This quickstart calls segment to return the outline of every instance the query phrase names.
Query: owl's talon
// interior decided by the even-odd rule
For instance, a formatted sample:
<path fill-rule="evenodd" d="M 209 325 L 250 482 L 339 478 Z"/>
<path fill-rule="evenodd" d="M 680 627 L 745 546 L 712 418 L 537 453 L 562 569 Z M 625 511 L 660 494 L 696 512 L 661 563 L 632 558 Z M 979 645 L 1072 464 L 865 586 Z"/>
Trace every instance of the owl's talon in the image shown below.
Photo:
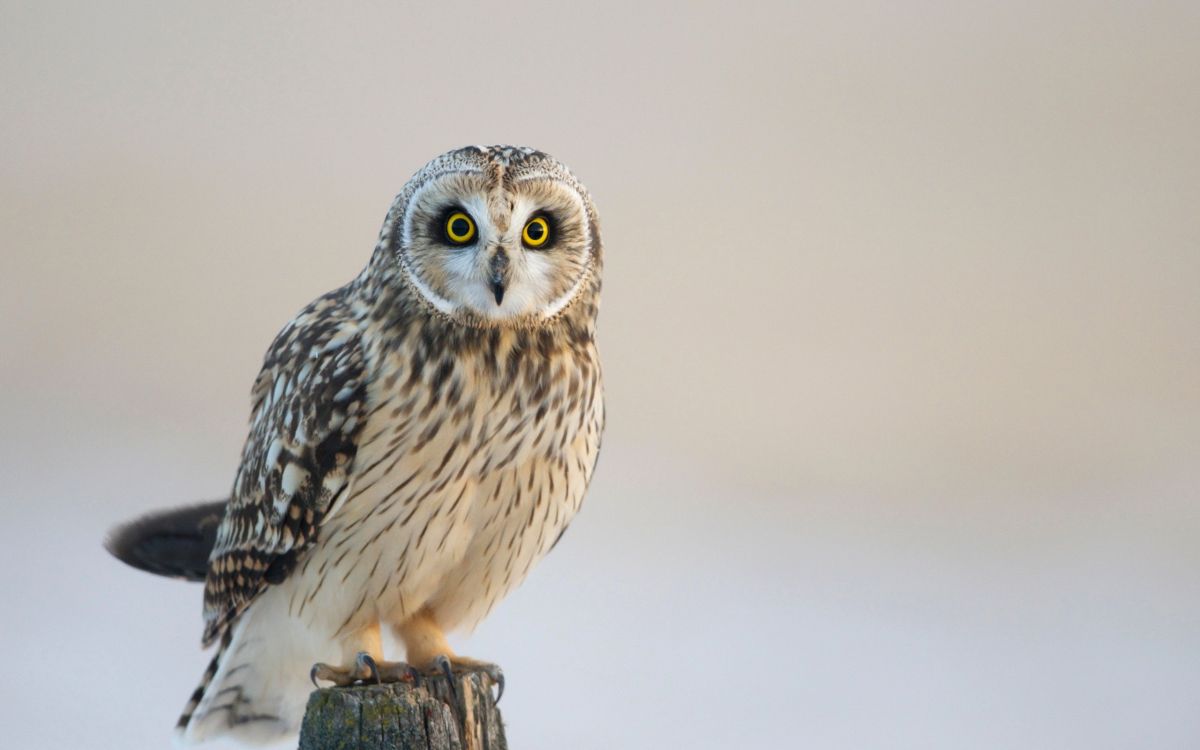
<path fill-rule="evenodd" d="M 489 665 L 491 669 L 485 670 L 489 677 L 497 686 L 497 694 L 494 701 L 495 705 L 499 703 L 503 695 L 505 687 L 505 680 L 504 673 L 498 665 Z"/>
<path fill-rule="evenodd" d="M 457 702 L 458 694 L 455 676 L 453 672 L 453 668 L 449 658 L 445 655 L 440 655 L 435 658 L 434 667 L 440 671 L 442 675 L 446 677 L 452 695 Z"/>
<path fill-rule="evenodd" d="M 480 672 L 486 675 L 497 687 L 495 702 L 499 702 L 503 695 L 506 683 L 503 671 L 498 665 L 464 657 L 451 657 L 444 655 L 438 655 L 427 670 L 427 674 L 444 676 L 450 685 L 450 689 L 455 698 L 458 699 L 457 686 L 457 675 L 472 672 Z"/>
<path fill-rule="evenodd" d="M 369 680 L 377 685 L 381 682 L 379 670 L 377 663 L 367 652 L 359 652 L 356 657 L 356 673 L 364 676 L 359 678 L 364 682 Z"/>
<path fill-rule="evenodd" d="M 338 687 L 344 687 L 354 683 L 354 670 L 332 666 L 324 663 L 315 663 L 310 671 L 310 678 L 315 687 L 320 688 L 319 680 L 329 682 Z"/>

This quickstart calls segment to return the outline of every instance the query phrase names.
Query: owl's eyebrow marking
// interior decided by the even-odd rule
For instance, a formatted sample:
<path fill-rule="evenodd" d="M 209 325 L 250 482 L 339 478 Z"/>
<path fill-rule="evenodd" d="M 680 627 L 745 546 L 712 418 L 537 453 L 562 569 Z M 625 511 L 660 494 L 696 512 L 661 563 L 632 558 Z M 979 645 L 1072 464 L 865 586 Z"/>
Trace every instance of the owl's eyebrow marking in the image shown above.
<path fill-rule="evenodd" d="M 520 183 L 537 180 L 557 183 L 570 187 L 569 183 L 559 177 L 547 172 L 534 172 L 520 176 L 512 181 L 514 183 Z"/>

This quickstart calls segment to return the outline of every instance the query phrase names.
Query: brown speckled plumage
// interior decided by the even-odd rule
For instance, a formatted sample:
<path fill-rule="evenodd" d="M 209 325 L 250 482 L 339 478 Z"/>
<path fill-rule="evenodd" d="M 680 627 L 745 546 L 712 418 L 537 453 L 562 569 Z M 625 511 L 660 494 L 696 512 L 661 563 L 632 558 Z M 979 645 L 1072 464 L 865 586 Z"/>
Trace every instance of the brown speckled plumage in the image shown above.
<path fill-rule="evenodd" d="M 306 307 L 273 341 L 253 390 L 250 432 L 209 565 L 204 597 L 205 643 L 219 643 L 213 664 L 179 722 L 186 740 L 226 733 L 259 740 L 295 730 L 302 712 L 309 667 L 314 661 L 341 661 L 378 643 L 378 626 L 422 622 L 443 630 L 473 627 L 550 550 L 578 509 L 598 454 L 604 415 L 595 333 L 602 251 L 595 212 L 587 192 L 558 161 L 530 149 L 471 147 L 439 156 L 411 179 L 388 212 L 377 248 L 362 275 Z M 479 224 L 475 247 L 450 247 L 438 237 L 445 210 L 458 206 Z M 521 227 L 532 215 L 546 216 L 555 230 L 549 247 L 536 250 L 521 246 Z"/>

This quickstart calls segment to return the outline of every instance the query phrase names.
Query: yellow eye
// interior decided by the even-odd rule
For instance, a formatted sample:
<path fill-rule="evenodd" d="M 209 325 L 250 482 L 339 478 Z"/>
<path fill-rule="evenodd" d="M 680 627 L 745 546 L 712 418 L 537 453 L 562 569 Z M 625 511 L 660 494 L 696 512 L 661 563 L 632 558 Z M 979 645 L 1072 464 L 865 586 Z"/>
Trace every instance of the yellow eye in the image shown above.
<path fill-rule="evenodd" d="M 544 218 L 539 216 L 532 219 L 525 225 L 522 234 L 522 238 L 527 247 L 536 248 L 545 245 L 549 238 L 550 234 L 549 222 Z"/>
<path fill-rule="evenodd" d="M 465 213 L 461 211 L 455 211 L 448 216 L 445 226 L 445 232 L 448 239 L 455 244 L 466 244 L 473 240 L 476 234 L 476 227 L 474 221 Z"/>

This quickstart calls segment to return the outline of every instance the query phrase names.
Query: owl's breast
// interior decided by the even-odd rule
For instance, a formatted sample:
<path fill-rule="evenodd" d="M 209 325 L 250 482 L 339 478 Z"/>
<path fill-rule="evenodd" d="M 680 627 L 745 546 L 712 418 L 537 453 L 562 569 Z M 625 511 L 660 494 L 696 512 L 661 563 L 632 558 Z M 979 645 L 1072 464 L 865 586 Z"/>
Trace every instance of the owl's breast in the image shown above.
<path fill-rule="evenodd" d="M 518 371 L 516 377 L 499 374 L 491 361 L 474 362 L 466 355 L 426 362 L 417 376 L 410 362 L 394 354 L 379 360 L 348 499 L 333 517 L 310 569 L 323 573 L 326 567 L 345 585 L 328 599 L 347 628 L 374 618 L 397 622 L 423 607 L 433 609 L 444 627 L 473 626 L 549 551 L 580 506 L 598 453 L 603 414 L 598 369 L 554 358 L 532 372 Z"/>

